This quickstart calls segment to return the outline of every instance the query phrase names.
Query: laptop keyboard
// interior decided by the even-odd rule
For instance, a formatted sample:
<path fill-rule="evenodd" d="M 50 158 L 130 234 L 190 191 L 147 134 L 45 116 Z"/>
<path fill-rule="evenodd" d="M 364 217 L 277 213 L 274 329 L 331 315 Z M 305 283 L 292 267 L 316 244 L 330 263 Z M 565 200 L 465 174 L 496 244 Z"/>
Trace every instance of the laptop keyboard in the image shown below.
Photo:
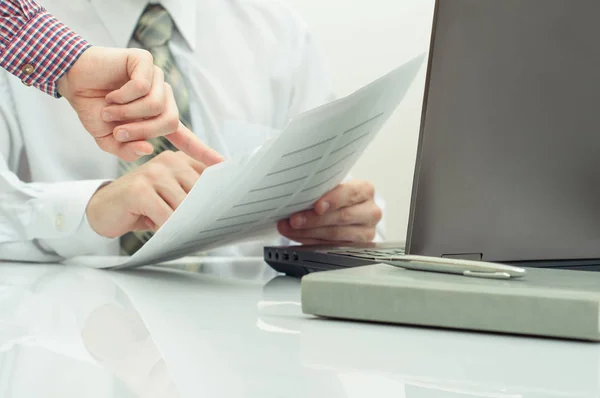
<path fill-rule="evenodd" d="M 379 260 L 390 259 L 394 257 L 404 255 L 406 251 L 402 248 L 371 249 L 365 248 L 364 249 L 358 248 L 343 248 L 341 249 L 337 249 L 329 250 L 328 253 L 333 254 L 357 258 L 373 260 Z"/>

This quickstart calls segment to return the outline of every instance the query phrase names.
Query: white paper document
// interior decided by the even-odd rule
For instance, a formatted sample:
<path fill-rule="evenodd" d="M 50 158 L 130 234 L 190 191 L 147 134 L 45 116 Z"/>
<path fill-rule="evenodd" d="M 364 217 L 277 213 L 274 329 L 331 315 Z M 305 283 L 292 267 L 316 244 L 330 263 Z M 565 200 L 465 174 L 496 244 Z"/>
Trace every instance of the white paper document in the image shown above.
<path fill-rule="evenodd" d="M 281 133 L 251 153 L 207 168 L 183 202 L 169 219 L 143 247 L 131 257 L 114 257 L 110 262 L 105 258 L 88 256 L 71 259 L 66 262 L 100 268 L 129 268 L 172 260 L 199 251 L 204 251 L 274 232 L 278 220 L 284 219 L 299 211 L 310 209 L 319 198 L 341 182 L 404 97 L 426 57 L 420 55 L 386 75 L 346 97 L 303 113 L 292 119 Z"/>

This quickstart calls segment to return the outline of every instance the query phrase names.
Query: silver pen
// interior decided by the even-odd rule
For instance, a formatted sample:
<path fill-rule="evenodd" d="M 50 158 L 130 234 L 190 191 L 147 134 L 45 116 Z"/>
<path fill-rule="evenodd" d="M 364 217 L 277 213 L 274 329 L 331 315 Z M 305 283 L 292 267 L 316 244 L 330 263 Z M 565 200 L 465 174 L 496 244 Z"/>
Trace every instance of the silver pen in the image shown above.
<path fill-rule="evenodd" d="M 526 270 L 522 268 L 518 267 L 483 261 L 479 261 L 412 255 L 400 255 L 388 258 L 376 259 L 385 264 L 413 270 L 427 271 L 445 273 L 458 274 L 471 277 L 477 277 L 499 279 L 506 279 L 522 277 L 526 274 Z"/>

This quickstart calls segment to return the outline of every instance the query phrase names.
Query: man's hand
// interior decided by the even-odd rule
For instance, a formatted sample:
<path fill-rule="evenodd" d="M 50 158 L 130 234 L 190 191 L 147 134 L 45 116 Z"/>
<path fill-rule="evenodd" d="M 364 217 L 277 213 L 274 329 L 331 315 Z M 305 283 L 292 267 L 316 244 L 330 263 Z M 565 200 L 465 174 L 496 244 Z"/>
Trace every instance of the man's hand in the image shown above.
<path fill-rule="evenodd" d="M 99 189 L 90 200 L 86 212 L 87 217 L 91 227 L 100 235 L 111 238 L 118 237 L 128 232 L 136 230 L 156 230 L 162 226 L 186 197 L 206 167 L 205 165 L 189 157 L 184 152 L 177 152 L 165 151 L 143 165 L 113 182 Z"/>
<path fill-rule="evenodd" d="M 278 231 L 284 236 L 294 241 L 305 244 L 323 244 L 345 242 L 371 242 L 375 237 L 377 223 L 381 220 L 382 212 L 375 202 L 374 197 L 374 188 L 372 184 L 365 181 L 354 180 L 338 186 L 326 194 L 316 202 L 314 210 L 310 210 L 294 214 L 290 219 L 283 220 L 278 223 Z"/>
<path fill-rule="evenodd" d="M 208 165 L 222 161 L 222 157 L 204 144 L 192 133 L 179 122 L 178 111 L 171 88 L 164 80 L 164 73 L 154 65 L 152 55 L 145 50 L 92 47 L 85 51 L 73 66 L 58 82 L 58 92 L 67 99 L 78 115 L 85 128 L 95 139 L 100 148 L 127 161 L 132 161 L 153 151 L 152 145 L 144 140 L 152 137 L 165 136 L 179 149 L 196 159 Z"/>

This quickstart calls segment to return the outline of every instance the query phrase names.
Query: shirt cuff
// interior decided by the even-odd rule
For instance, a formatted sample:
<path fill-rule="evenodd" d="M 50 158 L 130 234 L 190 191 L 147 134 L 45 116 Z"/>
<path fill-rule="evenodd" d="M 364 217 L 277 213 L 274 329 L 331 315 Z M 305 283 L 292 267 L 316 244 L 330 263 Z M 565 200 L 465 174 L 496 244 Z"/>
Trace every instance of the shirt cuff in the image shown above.
<path fill-rule="evenodd" d="M 28 20 L 15 35 L 5 48 L 0 57 L 0 66 L 20 79 L 27 87 L 32 85 L 40 90 L 57 98 L 61 97 L 57 91 L 56 83 L 73 65 L 79 58 L 91 45 L 85 40 L 72 31 L 50 14 L 45 11 L 41 11 Z"/>
<path fill-rule="evenodd" d="M 58 255 L 64 258 L 70 258 L 81 255 L 93 254 L 97 251 L 101 252 L 110 244 L 115 241 L 115 238 L 106 238 L 96 233 L 89 224 L 86 214 L 86 209 L 89 201 L 101 185 L 109 181 L 103 180 L 92 180 L 88 181 L 80 181 L 59 183 L 57 189 L 48 192 L 39 200 L 44 203 L 44 217 L 37 217 L 36 221 L 33 226 L 38 231 L 46 231 L 46 238 L 40 240 L 44 245 L 54 251 Z"/>

